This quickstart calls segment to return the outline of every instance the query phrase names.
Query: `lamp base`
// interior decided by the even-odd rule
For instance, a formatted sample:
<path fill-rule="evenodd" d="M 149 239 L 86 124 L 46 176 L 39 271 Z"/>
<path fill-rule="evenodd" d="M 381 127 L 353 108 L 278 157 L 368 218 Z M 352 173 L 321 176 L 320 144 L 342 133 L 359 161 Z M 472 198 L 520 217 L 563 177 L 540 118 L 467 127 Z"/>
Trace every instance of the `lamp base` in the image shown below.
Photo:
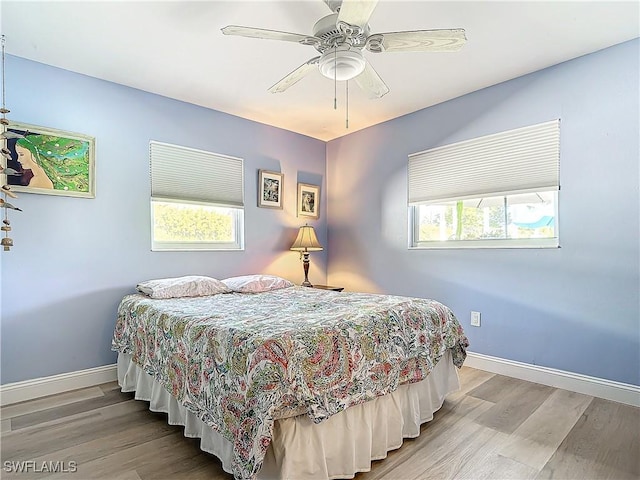
<path fill-rule="evenodd" d="M 309 281 L 308 279 L 309 261 L 309 253 L 307 252 L 303 252 L 303 266 L 305 277 L 304 282 L 300 285 L 307 287 L 312 287 L 312 285 Z"/>

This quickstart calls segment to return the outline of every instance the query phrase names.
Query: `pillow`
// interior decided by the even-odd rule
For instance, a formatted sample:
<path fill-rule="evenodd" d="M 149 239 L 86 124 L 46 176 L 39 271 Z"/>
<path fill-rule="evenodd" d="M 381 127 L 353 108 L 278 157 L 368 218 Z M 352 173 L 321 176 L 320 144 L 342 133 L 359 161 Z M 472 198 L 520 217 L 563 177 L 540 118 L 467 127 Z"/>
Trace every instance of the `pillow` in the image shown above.
<path fill-rule="evenodd" d="M 205 276 L 192 275 L 192 276 L 158 279 L 141 282 L 136 287 L 138 291 L 152 298 L 162 299 L 171 298 L 204 296 L 213 295 L 221 293 L 229 293 L 231 290 L 223 283 L 217 279 Z"/>
<path fill-rule="evenodd" d="M 258 275 L 251 275 L 232 277 L 221 281 L 233 291 L 241 293 L 254 293 L 265 292 L 273 290 L 285 288 L 293 286 L 293 283 L 287 280 L 277 276 L 257 274 Z"/>

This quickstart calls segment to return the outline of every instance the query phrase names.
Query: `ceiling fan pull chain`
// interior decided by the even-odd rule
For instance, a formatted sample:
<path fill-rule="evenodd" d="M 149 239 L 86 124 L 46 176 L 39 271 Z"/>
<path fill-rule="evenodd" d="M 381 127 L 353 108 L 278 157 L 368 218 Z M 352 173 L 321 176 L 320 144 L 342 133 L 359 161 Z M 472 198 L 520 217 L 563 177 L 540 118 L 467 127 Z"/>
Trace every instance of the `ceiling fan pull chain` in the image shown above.
<path fill-rule="evenodd" d="M 346 83 L 346 129 L 350 128 L 349 127 L 349 107 L 348 109 L 349 103 L 349 82 L 348 80 L 344 83 Z"/>
<path fill-rule="evenodd" d="M 337 45 L 335 45 L 334 48 L 334 110 L 338 109 L 337 108 Z"/>

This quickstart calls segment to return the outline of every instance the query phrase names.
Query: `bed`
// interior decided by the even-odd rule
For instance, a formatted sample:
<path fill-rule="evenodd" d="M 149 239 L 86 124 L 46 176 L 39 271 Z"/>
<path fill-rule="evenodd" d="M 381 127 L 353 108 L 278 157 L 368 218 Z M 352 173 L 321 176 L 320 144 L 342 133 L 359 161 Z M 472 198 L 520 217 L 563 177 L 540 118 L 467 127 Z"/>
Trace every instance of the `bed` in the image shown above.
<path fill-rule="evenodd" d="M 142 294 L 126 295 L 120 304 L 111 348 L 118 353 L 118 380 L 123 391 L 136 391 L 136 398 L 150 402 L 150 410 L 168 413 L 168 422 L 185 426 L 185 436 L 201 438 L 201 449 L 219 457 L 225 470 L 239 479 L 268 478 L 352 478 L 356 472 L 369 470 L 372 460 L 384 458 L 389 450 L 400 447 L 404 438 L 418 436 L 421 424 L 431 419 L 447 394 L 459 388 L 456 370 L 463 363 L 468 342 L 460 325 L 449 308 L 433 300 L 395 296 L 337 292 L 293 286 L 254 293 L 221 293 L 203 296 L 155 299 Z"/>

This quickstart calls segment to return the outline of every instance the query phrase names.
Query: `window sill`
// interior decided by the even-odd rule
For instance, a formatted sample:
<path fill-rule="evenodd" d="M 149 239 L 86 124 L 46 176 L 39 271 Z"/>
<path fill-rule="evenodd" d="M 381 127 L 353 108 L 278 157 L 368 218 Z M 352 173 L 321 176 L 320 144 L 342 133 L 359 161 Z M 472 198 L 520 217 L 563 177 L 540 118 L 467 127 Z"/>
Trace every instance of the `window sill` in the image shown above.
<path fill-rule="evenodd" d="M 445 249 L 555 249 L 560 248 L 559 242 L 557 238 L 552 238 L 548 239 L 536 239 L 535 241 L 525 240 L 489 240 L 447 241 L 421 242 L 415 245 L 410 245 L 407 249 L 412 250 Z"/>

